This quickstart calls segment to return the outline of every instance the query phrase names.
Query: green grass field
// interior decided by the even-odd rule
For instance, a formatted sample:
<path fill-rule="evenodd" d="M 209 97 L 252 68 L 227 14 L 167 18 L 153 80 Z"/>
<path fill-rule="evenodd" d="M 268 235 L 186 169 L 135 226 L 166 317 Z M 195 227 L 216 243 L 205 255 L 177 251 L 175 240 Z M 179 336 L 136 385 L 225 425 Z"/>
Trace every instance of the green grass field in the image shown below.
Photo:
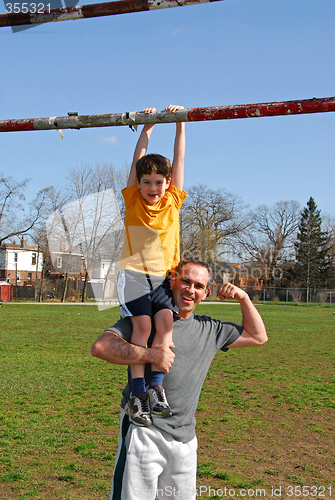
<path fill-rule="evenodd" d="M 199 442 L 198 499 L 229 497 L 242 488 L 250 492 L 243 498 L 270 497 L 274 488 L 282 488 L 281 495 L 328 498 L 335 497 L 334 413 L 335 409 L 334 357 L 335 353 L 335 316 L 330 308 L 271 305 L 258 305 L 267 328 L 270 340 L 264 347 L 231 350 L 228 354 L 218 353 L 206 380 L 197 410 L 197 431 Z M 93 305 L 27 305 L 3 304 L 0 308 L 1 405 L 0 410 L 0 499 L 34 499 L 45 500 L 64 499 L 99 500 L 108 499 L 117 444 L 120 393 L 126 379 L 126 367 L 114 366 L 90 356 L 91 343 L 120 316 L 118 307 L 101 312 Z M 197 312 L 228 321 L 241 322 L 241 314 L 238 305 L 199 305 Z"/>

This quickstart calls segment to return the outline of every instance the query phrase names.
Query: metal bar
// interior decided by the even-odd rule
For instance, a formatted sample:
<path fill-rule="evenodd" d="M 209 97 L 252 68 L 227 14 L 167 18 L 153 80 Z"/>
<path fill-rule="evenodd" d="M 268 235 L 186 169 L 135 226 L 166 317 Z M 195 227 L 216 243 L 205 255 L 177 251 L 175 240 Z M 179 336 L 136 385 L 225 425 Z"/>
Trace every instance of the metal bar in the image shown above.
<path fill-rule="evenodd" d="M 36 13 L 29 12 L 9 13 L 0 15 L 0 27 L 17 26 L 59 21 L 72 20 L 97 17 L 108 16 L 136 12 L 147 11 L 166 8 L 192 5 L 217 1 L 224 1 L 222 0 L 120 0 L 111 2 L 61 8 L 51 9 Z"/>
<path fill-rule="evenodd" d="M 289 101 L 214 107 L 191 108 L 179 110 L 174 113 L 169 113 L 165 111 L 158 111 L 148 114 L 141 112 L 131 112 L 97 115 L 77 115 L 69 112 L 70 116 L 42 118 L 22 119 L 0 120 L 0 132 L 40 130 L 73 129 L 116 126 L 134 126 L 149 123 L 168 123 L 202 121 L 259 117 L 316 113 L 335 111 L 335 97 L 328 98 L 315 98 L 307 100 Z"/>

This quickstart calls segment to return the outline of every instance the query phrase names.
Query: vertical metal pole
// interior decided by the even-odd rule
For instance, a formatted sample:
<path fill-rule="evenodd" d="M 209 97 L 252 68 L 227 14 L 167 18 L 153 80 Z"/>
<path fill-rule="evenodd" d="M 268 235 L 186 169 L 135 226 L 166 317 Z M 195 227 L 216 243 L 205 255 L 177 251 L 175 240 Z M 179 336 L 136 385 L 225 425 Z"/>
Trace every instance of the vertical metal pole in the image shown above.
<path fill-rule="evenodd" d="M 17 302 L 17 261 L 15 264 L 15 299 Z"/>
<path fill-rule="evenodd" d="M 38 245 L 38 249 L 36 261 L 35 281 L 35 302 L 37 299 L 37 289 L 38 271 L 39 259 L 40 249 L 39 242 Z"/>

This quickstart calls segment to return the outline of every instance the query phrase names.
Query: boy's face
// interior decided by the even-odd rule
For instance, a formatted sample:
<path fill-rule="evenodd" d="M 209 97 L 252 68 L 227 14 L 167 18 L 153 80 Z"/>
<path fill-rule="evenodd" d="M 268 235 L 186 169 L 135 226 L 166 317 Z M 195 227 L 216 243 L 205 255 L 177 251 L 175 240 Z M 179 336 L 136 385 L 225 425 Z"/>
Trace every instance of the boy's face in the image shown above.
<path fill-rule="evenodd" d="M 140 181 L 136 180 L 137 185 L 140 190 L 142 197 L 150 204 L 155 204 L 159 202 L 163 197 L 170 184 L 171 179 L 167 180 L 162 174 L 153 173 L 149 174 L 146 174 L 142 176 Z"/>

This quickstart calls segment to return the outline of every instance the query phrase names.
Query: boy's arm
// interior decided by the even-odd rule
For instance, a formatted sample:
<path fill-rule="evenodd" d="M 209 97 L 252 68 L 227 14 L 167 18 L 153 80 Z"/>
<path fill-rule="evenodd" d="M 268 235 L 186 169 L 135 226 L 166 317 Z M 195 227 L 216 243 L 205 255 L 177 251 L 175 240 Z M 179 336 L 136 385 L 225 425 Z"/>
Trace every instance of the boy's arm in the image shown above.
<path fill-rule="evenodd" d="M 185 122 L 176 122 L 176 133 L 174 145 L 174 154 L 172 166 L 171 183 L 174 186 L 180 189 L 183 189 L 184 177 L 184 169 L 185 147 Z M 184 109 L 184 106 L 171 105 L 164 109 L 169 112 L 172 113 L 180 109 Z"/>
<path fill-rule="evenodd" d="M 147 149 L 149 141 L 154 125 L 155 124 L 145 124 L 142 129 L 141 133 L 135 148 L 134 154 L 130 171 L 127 184 L 127 187 L 132 187 L 130 186 L 136 185 L 136 164 L 138 160 L 146 154 Z M 142 111 L 148 114 L 152 112 L 156 111 L 155 108 L 147 108 Z"/>

